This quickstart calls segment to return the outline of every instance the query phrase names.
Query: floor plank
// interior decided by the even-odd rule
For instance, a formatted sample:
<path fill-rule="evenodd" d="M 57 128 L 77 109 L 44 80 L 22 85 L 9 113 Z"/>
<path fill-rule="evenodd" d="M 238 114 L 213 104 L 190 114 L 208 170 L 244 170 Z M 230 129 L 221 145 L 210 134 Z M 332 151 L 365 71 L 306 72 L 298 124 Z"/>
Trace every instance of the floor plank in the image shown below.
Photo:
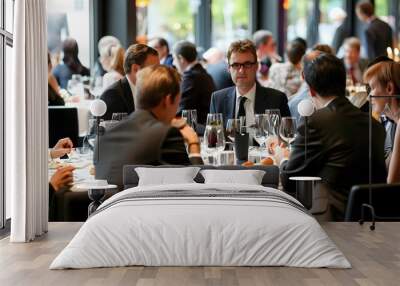
<path fill-rule="evenodd" d="M 83 223 L 50 223 L 49 232 L 31 243 L 9 243 L 8 239 L 0 240 L 0 285 L 55 285 L 59 286 L 86 285 L 125 285 L 148 286 L 177 286 L 184 285 L 207 286 L 223 285 L 236 286 L 293 285 L 318 286 L 323 285 L 353 285 L 362 286 L 399 285 L 398 276 L 400 272 L 400 223 L 390 222 L 377 224 L 376 232 L 369 231 L 368 225 L 360 226 L 356 223 L 324 223 L 323 227 L 331 238 L 343 252 L 352 264 L 353 268 L 348 270 L 338 269 L 314 269 L 278 267 L 128 267 L 76 270 L 63 270 L 51 271 L 47 269 L 55 257 L 66 245 L 80 228 Z"/>

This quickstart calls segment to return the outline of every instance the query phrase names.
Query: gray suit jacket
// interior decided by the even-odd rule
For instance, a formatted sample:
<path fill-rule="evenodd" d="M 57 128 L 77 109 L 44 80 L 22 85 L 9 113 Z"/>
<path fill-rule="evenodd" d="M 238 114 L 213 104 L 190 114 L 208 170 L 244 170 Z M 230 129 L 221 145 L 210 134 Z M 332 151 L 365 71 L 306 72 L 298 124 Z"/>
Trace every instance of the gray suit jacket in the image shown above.
<path fill-rule="evenodd" d="M 178 129 L 172 127 L 164 124 L 156 119 L 151 112 L 144 110 L 137 110 L 126 119 L 114 127 L 106 131 L 104 135 L 100 136 L 100 143 L 95 145 L 96 179 L 106 179 L 109 184 L 123 185 L 123 165 L 161 165 L 165 164 L 174 165 L 187 165 L 194 164 L 198 165 L 203 163 L 200 157 L 189 158 L 187 154 L 183 139 Z M 99 157 L 97 157 L 97 149 L 99 152 Z"/>

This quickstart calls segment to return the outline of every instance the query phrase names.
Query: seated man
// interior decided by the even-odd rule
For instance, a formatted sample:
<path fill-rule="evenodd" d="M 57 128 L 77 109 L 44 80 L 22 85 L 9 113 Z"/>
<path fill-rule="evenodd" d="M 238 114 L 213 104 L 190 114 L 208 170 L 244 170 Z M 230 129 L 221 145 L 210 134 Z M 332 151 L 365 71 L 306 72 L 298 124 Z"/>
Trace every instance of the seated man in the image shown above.
<path fill-rule="evenodd" d="M 135 94 L 136 74 L 139 70 L 147 66 L 159 64 L 158 54 L 156 50 L 143 44 L 136 44 L 129 47 L 125 54 L 124 65 L 124 71 L 126 76 L 116 82 L 106 89 L 101 96 L 101 99 L 107 104 L 107 110 L 103 117 L 104 120 L 112 120 L 112 113 L 127 113 L 129 114 L 135 110 L 134 98 Z"/>
<path fill-rule="evenodd" d="M 180 78 L 175 69 L 164 66 L 158 65 L 146 68 L 138 73 L 136 96 L 137 110 L 126 119 L 105 133 L 100 139 L 100 143 L 96 144 L 95 157 L 99 148 L 99 156 L 96 160 L 96 178 L 108 180 L 109 184 L 123 185 L 122 174 L 124 165 L 141 164 L 159 165 L 166 164 L 201 164 L 199 139 L 194 131 L 183 121 L 174 120 L 180 101 Z M 184 143 L 187 143 L 187 152 Z"/>
<path fill-rule="evenodd" d="M 263 87 L 256 82 L 256 74 L 258 67 L 256 49 L 253 43 L 248 40 L 233 42 L 230 46 L 227 55 L 230 73 L 235 86 L 224 89 L 213 93 L 211 98 L 210 113 L 223 113 L 224 124 L 226 125 L 228 119 L 237 118 L 244 115 L 246 118 L 246 125 L 252 125 L 255 121 L 255 114 L 264 114 L 266 109 L 279 109 L 282 117 L 290 116 L 287 98 L 285 94 L 274 89 Z"/>
<path fill-rule="evenodd" d="M 346 39 L 343 44 L 344 48 L 344 56 L 343 60 L 345 65 L 347 77 L 351 81 L 353 85 L 362 84 L 363 80 L 363 74 L 367 67 L 368 63 L 367 59 L 362 59 L 360 56 L 361 44 L 359 39 L 354 37 Z"/>
<path fill-rule="evenodd" d="M 338 210 L 343 212 L 347 200 L 347 196 L 352 186 L 358 184 L 366 184 L 369 180 L 369 138 L 368 134 L 369 116 L 351 104 L 345 96 L 346 74 L 343 62 L 334 56 L 327 54 L 321 54 L 310 61 L 305 61 L 304 72 L 305 80 L 309 87 L 311 98 L 316 109 L 315 113 L 308 118 L 307 133 L 307 139 L 305 139 L 305 128 L 303 118 L 300 122 L 289 159 L 281 163 L 281 175 L 282 183 L 286 191 L 295 192 L 296 185 L 288 179 L 293 176 L 319 176 L 330 191 L 330 201 Z M 372 183 L 385 182 L 386 174 L 384 155 L 384 148 L 385 132 L 383 128 L 377 121 L 373 120 L 372 127 Z M 305 140 L 307 140 L 307 151 L 305 151 Z"/>

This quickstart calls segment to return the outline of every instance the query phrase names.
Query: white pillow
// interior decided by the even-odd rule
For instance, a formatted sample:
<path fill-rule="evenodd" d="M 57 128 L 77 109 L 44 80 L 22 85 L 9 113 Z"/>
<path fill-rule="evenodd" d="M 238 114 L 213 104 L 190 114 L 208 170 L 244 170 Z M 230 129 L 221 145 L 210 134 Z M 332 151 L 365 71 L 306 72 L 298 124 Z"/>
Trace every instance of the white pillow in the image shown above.
<path fill-rule="evenodd" d="M 138 186 L 160 185 L 171 184 L 176 184 L 195 183 L 194 179 L 200 169 L 199 167 L 188 167 L 166 168 L 154 168 L 138 167 L 134 169 L 138 175 L 139 179 Z"/>
<path fill-rule="evenodd" d="M 229 183 L 240 184 L 257 185 L 261 185 L 263 178 L 265 174 L 265 171 L 259 170 L 203 170 L 200 172 L 205 179 L 205 183 Z"/>

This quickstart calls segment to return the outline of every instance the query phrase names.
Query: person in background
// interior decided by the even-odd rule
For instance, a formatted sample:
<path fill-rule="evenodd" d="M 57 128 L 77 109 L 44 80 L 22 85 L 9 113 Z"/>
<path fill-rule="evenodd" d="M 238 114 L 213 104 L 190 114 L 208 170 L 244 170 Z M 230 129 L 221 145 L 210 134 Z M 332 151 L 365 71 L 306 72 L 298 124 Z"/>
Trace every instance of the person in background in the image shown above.
<path fill-rule="evenodd" d="M 60 88 L 55 77 L 53 76 L 52 71 L 52 67 L 50 55 L 48 52 L 48 106 L 61 106 L 65 105 L 64 99 L 62 97 L 59 92 Z"/>
<path fill-rule="evenodd" d="M 352 37 L 346 39 L 343 44 L 344 48 L 344 56 L 343 60 L 345 65 L 347 78 L 354 84 L 352 85 L 361 84 L 363 81 L 363 74 L 367 67 L 368 63 L 367 59 L 361 59 L 360 54 L 361 44 L 358 38 Z"/>
<path fill-rule="evenodd" d="M 212 78 L 197 60 L 197 54 L 196 47 L 193 43 L 186 41 L 180 41 L 175 44 L 173 51 L 174 64 L 178 71 L 182 75 L 181 90 L 181 98 L 178 110 L 177 115 L 181 114 L 182 110 L 187 109 L 197 109 L 197 121 L 201 124 L 205 125 L 210 104 L 211 95 L 215 90 L 214 82 Z"/>
<path fill-rule="evenodd" d="M 103 77 L 105 73 L 109 71 L 111 68 L 111 63 L 112 59 L 110 54 L 111 50 L 110 48 L 114 46 L 121 46 L 120 42 L 116 37 L 108 35 L 101 38 L 98 43 L 98 47 L 99 57 L 96 61 L 93 70 L 93 74 L 95 78 L 102 77 Z"/>
<path fill-rule="evenodd" d="M 223 52 L 217 48 L 213 47 L 204 52 L 203 57 L 206 63 L 206 70 L 210 75 L 212 77 L 217 90 L 218 90 L 233 86 L 234 84 L 228 71 L 228 65 L 225 59 Z"/>
<path fill-rule="evenodd" d="M 68 82 L 72 77 L 73 74 L 78 74 L 84 76 L 90 76 L 90 72 L 89 69 L 82 65 L 78 57 L 79 50 L 78 45 L 75 39 L 69 38 L 63 42 L 63 62 L 57 65 L 53 70 L 53 74 L 57 80 L 58 83 L 61 88 L 66 89 Z"/>
<path fill-rule="evenodd" d="M 306 51 L 305 46 L 301 43 L 295 42 L 291 42 L 287 47 L 287 52 L 288 61 L 284 63 L 277 63 L 272 65 L 269 72 L 269 87 L 274 88 L 281 91 L 285 93 L 289 98 L 297 92 L 303 82 L 302 77 L 302 68 L 301 64 L 302 58 Z"/>
<path fill-rule="evenodd" d="M 310 95 L 316 110 L 308 119 L 307 128 L 307 144 L 305 137 L 305 120 L 300 121 L 288 160 L 281 161 L 281 178 L 285 191 L 294 193 L 296 189 L 295 182 L 288 179 L 293 176 L 314 176 L 322 178 L 322 184 L 328 191 L 330 204 L 332 208 L 334 218 L 341 219 L 345 209 L 348 195 L 352 186 L 369 183 L 369 165 L 372 164 L 372 183 L 381 183 L 386 181 L 386 171 L 383 151 L 385 136 L 384 128 L 375 120 L 372 121 L 372 154 L 371 163 L 369 159 L 369 115 L 363 112 L 350 103 L 345 96 L 346 80 L 346 74 L 343 62 L 333 55 L 323 53 L 304 63 L 304 78 L 309 87 Z"/>
<path fill-rule="evenodd" d="M 391 27 L 386 23 L 375 16 L 375 10 L 373 4 L 368 1 L 361 1 L 357 3 L 356 9 L 356 13 L 359 19 L 366 24 L 362 39 L 363 45 L 366 51 L 368 59 L 372 60 L 379 56 L 383 55 L 387 55 L 387 48 L 392 47 L 393 43 L 393 36 Z"/>
<path fill-rule="evenodd" d="M 159 64 L 159 59 L 157 51 L 147 45 L 141 44 L 134 44 L 129 47 L 125 53 L 124 68 L 125 76 L 108 87 L 101 96 L 101 99 L 107 104 L 107 112 L 101 117 L 105 120 L 112 120 L 112 113 L 132 113 L 135 109 L 135 103 L 134 99 L 136 91 L 136 75 L 139 70 L 145 67 L 152 65 Z"/>
<path fill-rule="evenodd" d="M 56 208 L 55 194 L 62 189 L 70 187 L 73 182 L 73 172 L 75 168 L 70 165 L 69 166 L 59 167 L 56 171 L 52 176 L 49 182 L 49 221 L 55 221 L 57 211 Z M 59 140 L 53 148 L 49 152 L 49 159 L 54 159 L 59 158 L 71 152 L 73 145 L 72 141 L 68 138 L 64 138 Z"/>
<path fill-rule="evenodd" d="M 345 39 L 350 36 L 350 34 L 347 27 L 347 23 L 346 21 L 347 17 L 347 13 L 340 7 L 333 7 L 329 12 L 329 17 L 333 23 L 334 26 L 336 27 L 331 46 L 336 52 L 337 57 Z"/>
<path fill-rule="evenodd" d="M 222 113 L 224 125 L 228 119 L 237 118 L 244 115 L 246 118 L 246 125 L 250 126 L 255 123 L 255 114 L 264 114 L 266 109 L 279 109 L 282 117 L 290 116 L 290 112 L 287 103 L 287 98 L 285 94 L 275 89 L 263 87 L 256 81 L 256 75 L 258 68 L 256 49 L 252 41 L 248 40 L 244 40 L 231 43 L 227 55 L 230 73 L 235 86 L 214 92 L 212 95 L 210 107 L 210 113 Z"/>
<path fill-rule="evenodd" d="M 298 92 L 291 97 L 288 103 L 291 115 L 296 118 L 296 119 L 298 123 L 300 119 L 300 115 L 298 111 L 298 105 L 301 101 L 305 99 L 309 99 L 309 88 L 306 82 L 304 81 L 303 82 L 298 91 Z M 303 67 L 307 61 L 310 61 L 322 53 L 325 53 L 333 55 L 333 50 L 327 45 L 315 45 L 312 50 L 303 57 Z M 304 76 L 304 75 L 302 72 L 302 76 L 304 80 Z"/>
<path fill-rule="evenodd" d="M 123 165 L 154 165 L 173 164 L 180 165 L 203 164 L 200 154 L 200 142 L 194 130 L 183 120 L 175 120 L 180 100 L 180 77 L 176 69 L 161 65 L 153 65 L 139 71 L 137 75 L 136 88 L 136 99 L 137 109 L 126 119 L 103 135 L 95 149 L 95 155 L 100 145 L 99 155 L 96 159 L 96 179 L 106 179 L 109 183 L 122 186 Z"/>
<path fill-rule="evenodd" d="M 110 46 L 112 59 L 111 62 L 110 70 L 103 76 L 103 90 L 107 89 L 108 87 L 117 81 L 123 78 L 125 74 L 123 66 L 124 60 L 125 51 L 122 47 L 118 46 Z"/>
<path fill-rule="evenodd" d="M 163 38 L 159 37 L 156 37 L 149 40 L 148 45 L 153 48 L 158 52 L 160 60 L 160 64 L 167 65 L 165 66 L 173 67 L 173 57 L 170 53 L 168 42 Z"/>
<path fill-rule="evenodd" d="M 392 96 L 400 94 L 400 63 L 389 61 L 383 61 L 375 64 L 368 68 L 364 75 L 364 79 L 368 84 L 371 90 L 370 94 L 374 96 Z M 384 149 L 387 166 L 389 166 L 394 145 L 396 129 L 397 129 L 397 123 L 400 118 L 400 100 L 396 98 L 372 98 L 373 107 L 372 112 L 373 116 L 382 123 L 386 130 L 386 136 Z"/>

